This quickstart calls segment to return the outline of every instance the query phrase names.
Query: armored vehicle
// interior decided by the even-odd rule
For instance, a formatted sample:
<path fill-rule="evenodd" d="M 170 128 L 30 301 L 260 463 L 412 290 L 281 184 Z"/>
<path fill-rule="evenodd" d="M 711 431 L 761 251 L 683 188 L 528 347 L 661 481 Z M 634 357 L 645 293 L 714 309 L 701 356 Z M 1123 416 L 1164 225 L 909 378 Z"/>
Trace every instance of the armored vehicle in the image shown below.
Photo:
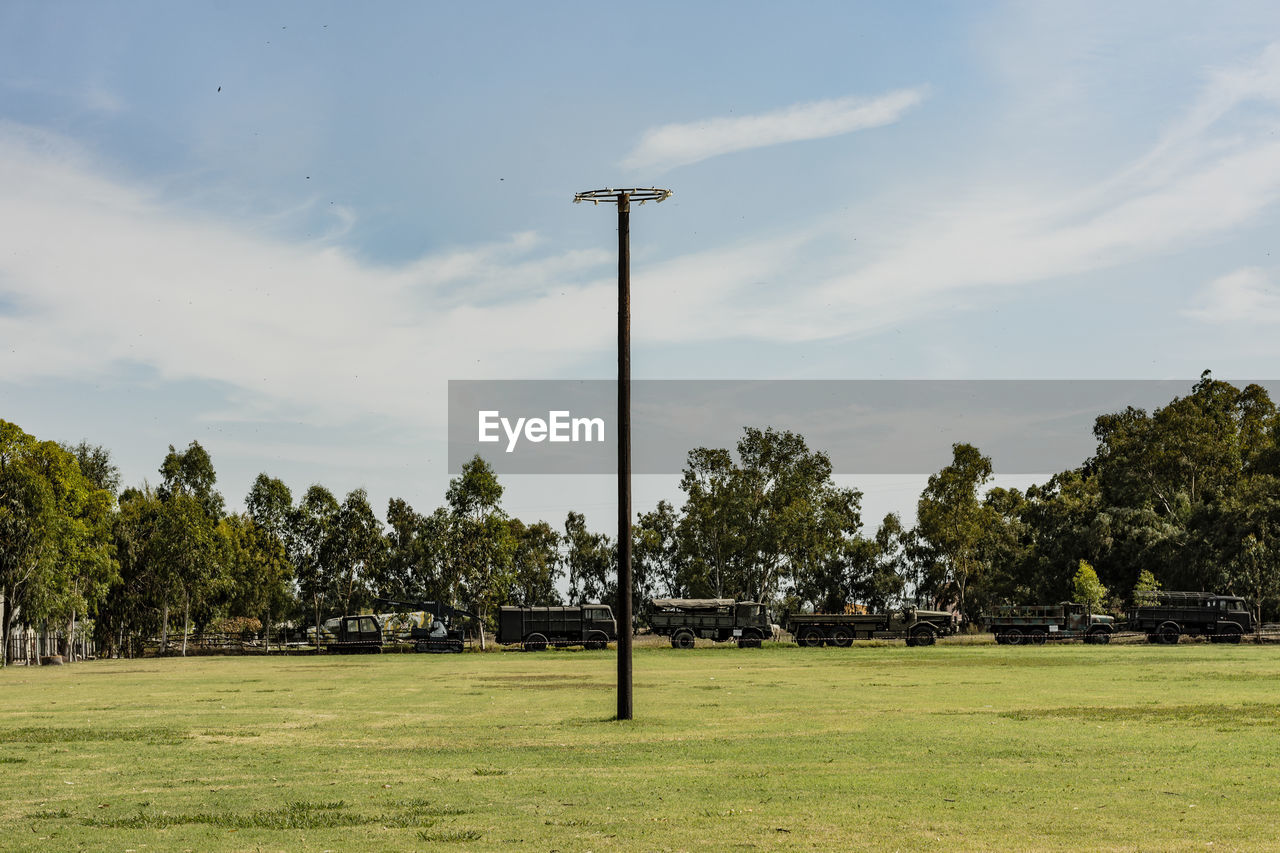
<path fill-rule="evenodd" d="M 610 607 L 602 604 L 587 604 L 579 606 L 516 607 L 500 607 L 497 642 L 504 645 L 521 645 L 525 651 L 541 651 L 550 646 L 581 645 L 588 649 L 605 649 L 609 641 L 617 640 L 617 625 Z"/>
<path fill-rule="evenodd" d="M 899 610 L 880 614 L 862 613 L 788 613 L 784 621 L 784 628 L 794 636 L 799 646 L 812 648 L 827 645 L 849 647 L 855 639 L 905 639 L 907 646 L 932 645 L 938 637 L 954 634 L 958 628 L 955 614 L 944 611 L 923 610 L 909 606 Z"/>
<path fill-rule="evenodd" d="M 1063 602 L 1056 605 L 998 606 L 984 616 L 986 629 L 994 634 L 997 644 L 1017 645 L 1028 644 L 1041 645 L 1051 638 L 1056 640 L 1079 639 L 1092 644 L 1104 644 L 1109 642 L 1116 628 L 1114 617 L 1087 612 L 1083 603 Z"/>
<path fill-rule="evenodd" d="M 769 615 L 761 603 L 728 599 L 682 599 L 663 598 L 649 600 L 647 620 L 654 634 L 670 637 L 671 645 L 676 648 L 689 649 L 694 647 L 696 636 L 719 642 L 734 640 L 741 647 L 760 647 L 763 639 L 772 636 L 772 627 Z"/>
<path fill-rule="evenodd" d="M 345 654 L 357 654 L 378 653 L 382 652 L 383 635 L 380 620 L 374 615 L 342 616 L 338 622 L 336 639 L 327 644 L 327 651 Z"/>
<path fill-rule="evenodd" d="M 377 599 L 378 603 L 394 607 L 403 607 L 409 613 L 389 615 L 415 617 L 406 635 L 397 635 L 397 639 L 406 639 L 413 644 L 415 653 L 461 653 L 464 648 L 465 638 L 461 623 L 472 615 L 440 602 L 430 601 L 406 602 L 389 599 Z M 383 618 L 384 627 L 388 625 L 388 620 Z"/>
<path fill-rule="evenodd" d="M 1202 635 L 1214 642 L 1238 643 L 1243 634 L 1255 630 L 1256 620 L 1243 598 L 1200 592 L 1155 591 L 1137 594 L 1129 616 L 1129 629 L 1146 635 L 1149 643 L 1176 644 L 1182 635 Z"/>

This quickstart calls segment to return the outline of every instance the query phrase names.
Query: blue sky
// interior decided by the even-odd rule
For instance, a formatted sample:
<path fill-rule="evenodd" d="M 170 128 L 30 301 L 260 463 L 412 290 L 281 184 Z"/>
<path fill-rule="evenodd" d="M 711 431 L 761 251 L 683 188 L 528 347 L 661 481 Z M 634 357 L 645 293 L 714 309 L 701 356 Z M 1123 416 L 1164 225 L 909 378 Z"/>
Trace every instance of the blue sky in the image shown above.
<path fill-rule="evenodd" d="M 475 378 L 608 378 L 613 372 L 613 211 L 570 205 L 573 191 L 620 185 L 666 185 L 676 196 L 633 213 L 633 372 L 647 378 L 1112 378 L 1277 377 L 1280 268 L 1272 255 L 1280 217 L 1280 6 L 1274 3 L 670 3 L 624 4 L 9 3 L 0 12 L 0 415 L 41 436 L 110 446 L 130 483 L 152 478 L 167 447 L 199 439 L 213 455 L 229 505 L 237 506 L 259 470 L 284 478 L 298 493 L 317 480 L 340 494 L 363 485 L 379 509 L 394 495 L 428 511 L 443 498 L 446 381 Z M 512 512 L 557 523 L 572 505 L 607 530 L 612 516 L 608 478 L 518 478 L 508 483 Z M 919 484 L 865 481 L 869 514 L 911 505 Z M 671 482 L 638 483 L 637 508 L 673 490 Z"/>

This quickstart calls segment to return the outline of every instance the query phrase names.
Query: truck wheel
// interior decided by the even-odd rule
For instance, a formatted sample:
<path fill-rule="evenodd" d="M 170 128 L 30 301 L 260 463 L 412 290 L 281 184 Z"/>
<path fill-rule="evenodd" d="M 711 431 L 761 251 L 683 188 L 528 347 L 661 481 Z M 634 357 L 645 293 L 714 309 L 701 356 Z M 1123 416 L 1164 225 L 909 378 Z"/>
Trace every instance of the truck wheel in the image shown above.
<path fill-rule="evenodd" d="M 1241 642 L 1241 630 L 1236 626 L 1233 625 L 1228 627 L 1224 627 L 1222 631 L 1217 637 L 1213 638 L 1222 643 L 1228 643 L 1237 644 Z"/>
<path fill-rule="evenodd" d="M 921 646 L 932 646 L 935 642 L 935 636 L 933 631 L 927 628 L 918 628 L 912 631 L 911 637 L 914 641 L 914 645 Z"/>
<path fill-rule="evenodd" d="M 608 637 L 603 631 L 591 631 L 588 635 L 584 643 L 584 648 L 591 650 L 602 650 L 606 648 L 608 643 Z"/>
<path fill-rule="evenodd" d="M 695 637 L 690 631 L 680 631 L 672 636 L 671 644 L 674 648 L 685 649 L 693 649 L 695 645 Z"/>
<path fill-rule="evenodd" d="M 801 629 L 797 637 L 797 641 L 798 645 L 805 647 L 813 648 L 822 646 L 824 641 L 824 636 L 820 628 L 813 627 Z"/>
<path fill-rule="evenodd" d="M 536 652 L 543 651 L 547 648 L 548 643 L 546 637 L 539 633 L 534 633 L 529 635 L 524 639 L 523 646 L 526 651 Z"/>
<path fill-rule="evenodd" d="M 1035 645 L 1043 645 L 1047 639 L 1047 632 L 1043 630 L 1032 630 L 1028 636 L 1029 642 Z"/>
<path fill-rule="evenodd" d="M 1095 644 L 1106 644 L 1110 642 L 1111 636 L 1111 632 L 1104 629 L 1093 629 L 1086 636 L 1086 641 Z"/>
<path fill-rule="evenodd" d="M 1015 646 L 1023 644 L 1024 640 L 1023 632 L 1020 628 L 1014 627 L 1010 627 L 1005 629 L 1004 635 L 1006 644 Z"/>
<path fill-rule="evenodd" d="M 1157 629 L 1157 634 L 1160 643 L 1164 644 L 1173 645 L 1178 643 L 1181 632 L 1180 626 L 1172 622 L 1165 622 Z"/>
<path fill-rule="evenodd" d="M 848 627 L 837 627 L 833 629 L 830 638 L 830 643 L 836 647 L 845 648 L 850 647 L 854 638 L 853 633 Z"/>
<path fill-rule="evenodd" d="M 759 632 L 752 630 L 747 630 L 738 641 L 739 648 L 760 648 L 762 644 L 762 637 Z"/>

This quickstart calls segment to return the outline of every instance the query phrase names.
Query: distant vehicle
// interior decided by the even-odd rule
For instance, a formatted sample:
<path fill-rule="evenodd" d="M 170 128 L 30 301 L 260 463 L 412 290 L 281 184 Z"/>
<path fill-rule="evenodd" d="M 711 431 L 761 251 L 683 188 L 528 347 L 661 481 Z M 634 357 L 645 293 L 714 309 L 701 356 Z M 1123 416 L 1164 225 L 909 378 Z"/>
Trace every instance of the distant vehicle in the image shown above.
<path fill-rule="evenodd" d="M 765 637 L 771 637 L 773 631 L 770 617 L 764 606 L 757 602 L 728 599 L 683 599 L 662 598 L 650 600 L 646 619 L 655 634 L 670 637 L 672 648 L 693 649 L 697 637 L 723 642 L 733 640 L 742 648 L 759 647 Z"/>
<path fill-rule="evenodd" d="M 390 617 L 409 617 L 408 634 L 397 634 L 397 640 L 411 642 L 416 653 L 462 653 L 465 643 L 465 635 L 460 623 L 473 615 L 437 601 L 424 601 L 406 602 L 390 599 L 376 599 L 379 605 L 405 608 L 405 612 L 387 615 L 384 619 L 384 627 L 389 623 L 385 620 Z"/>
<path fill-rule="evenodd" d="M 1129 630 L 1147 634 L 1148 643 L 1176 644 L 1182 635 L 1201 635 L 1213 642 L 1239 643 L 1243 634 L 1254 631 L 1256 624 L 1253 613 L 1243 598 L 1202 592 L 1155 591 L 1136 594 L 1134 605 L 1129 614 Z"/>
<path fill-rule="evenodd" d="M 499 613 L 497 643 L 504 645 L 520 645 L 525 651 L 543 651 L 549 646 L 558 647 L 580 645 L 587 649 L 597 650 L 606 648 L 608 643 L 617 639 L 617 625 L 610 606 L 601 604 L 586 604 L 578 606 L 501 607 Z"/>
<path fill-rule="evenodd" d="M 343 654 L 367 654 L 382 653 L 383 633 L 379 619 L 373 615 L 340 616 L 336 638 L 325 646 L 328 651 Z"/>
<path fill-rule="evenodd" d="M 1063 602 L 1056 605 L 1008 606 L 997 606 L 984 615 L 985 629 L 994 634 L 997 644 L 1017 645 L 1028 644 L 1042 644 L 1048 640 L 1080 639 L 1089 644 L 1107 644 L 1116 629 L 1116 619 L 1110 616 L 1088 613 L 1082 603 Z"/>
<path fill-rule="evenodd" d="M 799 646 L 812 648 L 827 645 L 849 647 L 855 639 L 904 639 L 908 646 L 931 646 L 938 637 L 955 634 L 958 626 L 955 614 L 945 611 L 924 610 L 909 606 L 899 610 L 879 614 L 865 613 L 787 613 L 782 626 L 794 636 Z"/>

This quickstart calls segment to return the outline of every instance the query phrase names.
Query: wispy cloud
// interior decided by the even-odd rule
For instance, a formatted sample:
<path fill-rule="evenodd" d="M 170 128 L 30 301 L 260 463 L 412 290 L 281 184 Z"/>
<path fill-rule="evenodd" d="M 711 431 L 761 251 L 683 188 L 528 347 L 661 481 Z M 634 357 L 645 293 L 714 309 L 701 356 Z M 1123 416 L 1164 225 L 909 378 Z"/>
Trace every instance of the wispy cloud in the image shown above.
<path fill-rule="evenodd" d="M 848 97 L 797 104 L 776 111 L 737 117 L 721 117 L 696 122 L 669 124 L 645 131 L 637 147 L 621 163 L 627 169 L 659 171 L 693 163 L 723 154 L 786 143 L 832 137 L 896 122 L 910 109 L 922 101 L 926 93 L 922 87 L 895 91 L 873 98 Z"/>
<path fill-rule="evenodd" d="M 9 248 L 0 253 L 0 299 L 11 307 L 0 314 L 0 381 L 95 380 L 140 364 L 154 369 L 162 380 L 215 382 L 231 390 L 242 417 L 303 417 L 318 423 L 380 418 L 420 425 L 442 421 L 443 382 L 451 378 L 545 376 L 606 345 L 611 336 L 612 290 L 605 275 L 601 284 L 582 280 L 607 269 L 608 251 L 541 251 L 533 233 L 389 267 L 369 264 L 333 244 L 291 244 L 260 235 L 251 223 L 223 222 L 175 208 L 146 188 L 105 176 L 100 164 L 60 137 L 0 122 L 0 229 Z"/>
<path fill-rule="evenodd" d="M 1206 85 L 1181 116 L 1141 154 L 1083 187 L 1055 185 L 1037 174 L 1031 182 L 1011 171 L 1003 180 L 990 178 L 946 197 L 921 202 L 905 221 L 894 222 L 863 212 L 831 217 L 788 236 L 672 260 L 661 271 L 667 289 L 651 320 L 664 338 L 675 341 L 717 336 L 795 342 L 859 334 L 889 327 L 964 299 L 965 291 L 1028 286 L 1205 246 L 1253 223 L 1280 202 L 1280 61 L 1280 45 L 1273 45 L 1252 61 L 1206 73 Z M 1236 305 L 1271 306 L 1252 272 L 1219 285 Z M 855 244 L 847 239 L 852 232 L 863 238 Z"/>
<path fill-rule="evenodd" d="M 1236 270 L 1214 280 L 1199 294 L 1193 307 L 1183 312 L 1188 316 L 1212 324 L 1250 327 L 1265 326 L 1274 328 L 1280 321 L 1280 287 L 1265 270 L 1257 267 L 1249 267 Z"/>

